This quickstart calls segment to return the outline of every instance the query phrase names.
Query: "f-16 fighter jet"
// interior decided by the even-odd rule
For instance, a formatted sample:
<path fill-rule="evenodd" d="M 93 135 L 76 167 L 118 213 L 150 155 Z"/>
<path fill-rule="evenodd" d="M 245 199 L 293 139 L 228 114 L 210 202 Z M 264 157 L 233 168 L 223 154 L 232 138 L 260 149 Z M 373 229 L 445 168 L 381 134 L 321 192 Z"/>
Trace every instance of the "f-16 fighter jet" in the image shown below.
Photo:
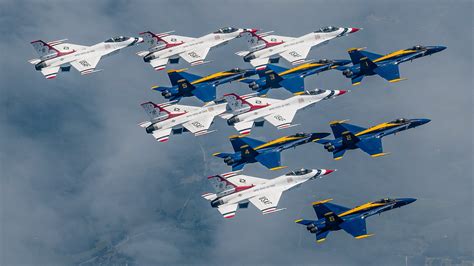
<path fill-rule="evenodd" d="M 166 87 L 156 86 L 152 87 L 153 90 L 161 92 L 162 96 L 171 101 L 179 100 L 183 97 L 188 97 L 195 96 L 204 102 L 209 102 L 215 100 L 216 96 L 216 87 L 219 85 L 242 79 L 256 74 L 256 71 L 252 69 L 247 70 L 235 68 L 228 71 L 219 72 L 203 77 L 185 72 L 185 69 L 179 70 L 169 70 L 168 74 L 172 87 Z"/>
<path fill-rule="evenodd" d="M 293 171 L 273 179 L 266 179 L 243 175 L 237 172 L 233 172 L 207 177 L 217 193 L 206 193 L 201 196 L 210 202 L 212 207 L 217 208 L 224 218 L 233 218 L 238 208 L 248 208 L 249 202 L 259 209 L 263 214 L 267 214 L 279 211 L 284 209 L 277 209 L 278 203 L 283 192 L 300 185 L 309 180 L 317 179 L 334 172 L 334 170 L 324 169 L 300 169 L 302 170 Z"/>
<path fill-rule="evenodd" d="M 367 234 L 365 219 L 376 214 L 380 214 L 383 212 L 404 206 L 417 200 L 413 198 L 404 198 L 392 199 L 386 198 L 373 202 L 369 202 L 351 209 L 341 206 L 335 204 L 327 203 L 333 199 L 314 202 L 313 207 L 316 213 L 318 220 L 308 220 L 300 219 L 295 221 L 296 223 L 305 225 L 309 232 L 316 235 L 316 242 L 323 242 L 326 238 L 330 231 L 337 231 L 342 229 L 357 239 L 363 239 L 371 236 L 374 234 Z"/>
<path fill-rule="evenodd" d="M 69 72 L 71 67 L 73 67 L 83 75 L 89 74 L 100 71 L 95 69 L 101 58 L 118 52 L 122 49 L 143 42 L 142 38 L 127 37 L 119 36 L 91 46 L 86 46 L 68 43 L 64 43 L 68 39 L 46 42 L 39 40 L 31 42 L 34 48 L 40 57 L 27 61 L 35 66 L 35 69 L 42 72 L 46 79 L 54 79 L 59 71 L 65 72 Z"/>
<path fill-rule="evenodd" d="M 259 34 L 254 30 L 250 31 L 251 37 L 249 41 L 253 47 L 251 47 L 249 51 L 242 51 L 235 54 L 242 56 L 245 62 L 248 62 L 258 70 L 263 69 L 270 62 L 275 63 L 282 57 L 293 65 L 303 63 L 308 55 L 312 47 L 322 45 L 327 43 L 334 38 L 341 37 L 361 30 L 357 28 L 341 28 L 329 26 L 307 34 L 300 37 L 290 37 L 271 35 L 272 32 L 268 32 Z"/>
<path fill-rule="evenodd" d="M 174 31 L 156 34 L 149 31 L 140 34 L 149 46 L 149 50 L 138 52 L 137 55 L 141 56 L 145 62 L 150 63 L 153 68 L 158 71 L 164 69 L 168 63 L 178 63 L 180 57 L 192 65 L 203 64 L 208 53 L 211 48 L 227 44 L 230 41 L 241 36 L 244 33 L 249 31 L 249 29 L 245 29 L 229 27 L 226 27 L 198 38 L 195 38 L 169 34 Z"/>
<path fill-rule="evenodd" d="M 400 77 L 398 64 L 436 53 L 447 48 L 443 46 L 423 46 L 417 45 L 411 48 L 400 50 L 384 55 L 363 51 L 364 48 L 354 48 L 347 50 L 350 56 L 353 64 L 353 66 L 343 66 L 336 68 L 342 71 L 343 75 L 352 80 L 352 85 L 359 85 L 364 77 L 365 76 L 378 75 L 392 83 L 404 80 L 405 79 Z"/>
<path fill-rule="evenodd" d="M 180 134 L 188 131 L 198 136 L 213 132 L 208 130 L 214 119 L 214 117 L 225 112 L 227 103 L 223 102 L 212 102 L 202 107 L 180 105 L 169 102 L 170 103 L 157 104 L 150 102 L 146 102 L 141 105 L 149 116 L 151 121 L 146 121 L 139 124 L 140 127 L 145 128 L 148 134 L 152 134 L 155 139 L 160 142 L 164 142 L 168 140 L 171 133 L 176 134 Z"/>
<path fill-rule="evenodd" d="M 327 133 L 298 133 L 296 134 L 282 137 L 271 141 L 265 142 L 247 137 L 233 136 L 230 139 L 232 145 L 235 153 L 215 153 L 212 155 L 224 159 L 225 164 L 232 166 L 232 171 L 240 170 L 248 163 L 253 163 L 258 162 L 271 170 L 278 170 L 287 167 L 285 166 L 281 166 L 280 152 L 290 148 L 296 148 L 297 146 L 311 142 L 314 142 L 331 134 Z"/>
<path fill-rule="evenodd" d="M 322 100 L 327 100 L 346 93 L 348 91 L 342 90 L 326 90 L 316 89 L 311 91 L 306 91 L 300 95 L 294 96 L 284 100 L 257 97 L 253 94 L 240 96 L 233 93 L 224 95 L 232 112 L 220 116 L 227 120 L 228 125 L 233 126 L 240 134 L 244 135 L 249 134 L 254 124 L 257 126 L 263 126 L 264 119 L 279 129 L 289 128 L 296 125 L 291 124 L 297 111 L 306 107 L 309 107 Z"/>
<path fill-rule="evenodd" d="M 270 89 L 283 87 L 291 93 L 296 94 L 304 92 L 304 78 L 310 75 L 316 74 L 341 66 L 351 63 L 350 60 L 331 60 L 323 59 L 316 62 L 305 63 L 290 69 L 271 64 L 268 65 L 266 71 L 259 71 L 260 79 L 243 79 L 242 82 L 249 84 L 249 88 L 257 92 L 261 95 L 265 95 Z"/>
<path fill-rule="evenodd" d="M 382 143 L 381 139 L 386 136 L 389 135 L 425 124 L 431 121 L 428 119 L 408 119 L 400 118 L 392 121 L 379 124 L 369 128 L 365 128 L 345 123 L 348 120 L 340 121 L 333 121 L 330 124 L 335 140 L 319 140 L 318 143 L 323 144 L 326 150 L 333 153 L 334 160 L 338 160 L 342 158 L 346 150 L 360 149 L 373 157 L 383 156 L 389 154 L 383 152 Z"/>

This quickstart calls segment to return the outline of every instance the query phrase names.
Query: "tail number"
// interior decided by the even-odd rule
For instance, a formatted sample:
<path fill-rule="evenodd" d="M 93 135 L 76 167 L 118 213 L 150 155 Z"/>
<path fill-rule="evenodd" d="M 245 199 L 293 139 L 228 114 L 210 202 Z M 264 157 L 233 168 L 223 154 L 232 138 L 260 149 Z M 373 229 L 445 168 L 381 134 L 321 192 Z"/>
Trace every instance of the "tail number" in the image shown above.
<path fill-rule="evenodd" d="M 193 58 L 199 58 L 199 55 L 195 52 L 189 52 L 188 55 Z"/>
<path fill-rule="evenodd" d="M 301 57 L 301 55 L 295 51 L 291 51 L 293 52 L 289 52 L 290 55 L 294 57 Z"/>
<path fill-rule="evenodd" d="M 85 67 L 90 67 L 91 66 L 86 60 L 82 60 L 78 62 L 80 63 L 80 64 Z"/>
<path fill-rule="evenodd" d="M 259 199 L 263 204 L 268 205 L 272 204 L 272 202 L 265 196 L 260 197 Z"/>
<path fill-rule="evenodd" d="M 196 121 L 191 123 L 195 128 L 204 128 L 204 127 L 200 122 Z"/>
<path fill-rule="evenodd" d="M 275 115 L 274 118 L 279 121 L 286 121 L 286 120 L 283 116 L 279 115 Z"/>

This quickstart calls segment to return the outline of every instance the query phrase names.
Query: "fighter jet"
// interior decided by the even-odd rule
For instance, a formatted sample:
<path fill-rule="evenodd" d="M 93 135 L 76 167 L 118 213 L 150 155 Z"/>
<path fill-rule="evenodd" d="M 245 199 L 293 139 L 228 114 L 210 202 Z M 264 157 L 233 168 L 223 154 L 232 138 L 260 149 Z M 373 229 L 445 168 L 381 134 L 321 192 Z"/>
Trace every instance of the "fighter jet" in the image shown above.
<path fill-rule="evenodd" d="M 382 143 L 381 139 L 386 136 L 389 135 L 425 124 L 431 121 L 428 119 L 408 119 L 400 118 L 392 121 L 379 124 L 369 128 L 365 128 L 345 123 L 348 120 L 340 121 L 333 121 L 330 124 L 335 140 L 320 140 L 316 143 L 324 144 L 324 148 L 328 151 L 333 153 L 333 157 L 336 161 L 342 158 L 346 150 L 358 149 L 359 148 L 373 157 L 383 156 L 389 154 L 383 152 Z"/>
<path fill-rule="evenodd" d="M 224 159 L 225 164 L 232 166 L 232 171 L 241 170 L 246 164 L 258 162 L 271 170 L 277 170 L 285 168 L 287 166 L 281 166 L 280 152 L 284 150 L 297 147 L 297 146 L 311 142 L 314 142 L 331 134 L 328 133 L 297 133 L 297 134 L 286 136 L 270 141 L 266 142 L 250 138 L 249 137 L 235 136 L 229 137 L 235 153 L 215 153 L 212 155 Z"/>
<path fill-rule="evenodd" d="M 341 66 L 348 64 L 352 61 L 348 60 L 331 60 L 323 59 L 318 61 L 302 64 L 293 68 L 289 69 L 279 66 L 271 64 L 268 65 L 266 71 L 259 71 L 260 79 L 249 79 L 249 78 L 241 80 L 243 82 L 249 84 L 249 88 L 259 93 L 259 95 L 266 95 L 269 90 L 273 88 L 284 88 L 290 92 L 296 94 L 304 92 L 304 78 L 310 75 L 316 74 Z"/>
<path fill-rule="evenodd" d="M 273 213 L 284 209 L 277 209 L 278 203 L 283 192 L 300 185 L 306 181 L 320 178 L 335 171 L 327 169 L 300 169 L 302 170 L 293 171 L 273 179 L 266 179 L 243 175 L 237 172 L 231 172 L 219 175 L 209 176 L 208 179 L 217 193 L 206 193 L 201 196 L 209 201 L 213 208 L 217 208 L 224 218 L 233 218 L 238 208 L 247 208 L 250 202 L 264 214 Z"/>
<path fill-rule="evenodd" d="M 220 101 L 222 102 L 212 102 L 202 107 L 179 105 L 172 102 L 160 104 L 156 104 L 152 102 L 148 102 L 141 104 L 141 105 L 149 116 L 151 121 L 146 121 L 139 124 L 140 127 L 145 128 L 148 134 L 152 134 L 155 139 L 160 142 L 164 142 L 168 140 L 171 133 L 176 134 L 180 134 L 188 131 L 192 133 L 196 136 L 207 134 L 214 131 L 207 131 L 213 122 L 214 117 L 225 112 L 227 103 Z"/>
<path fill-rule="evenodd" d="M 436 53 L 447 48 L 443 46 L 426 46 L 416 45 L 414 47 L 393 52 L 386 55 L 382 55 L 362 50 L 365 48 L 354 48 L 347 50 L 350 56 L 353 64 L 353 66 L 339 66 L 337 69 L 342 71 L 343 75 L 352 80 L 352 85 L 359 85 L 364 77 L 365 76 L 378 75 L 392 83 L 401 81 L 406 79 L 400 77 L 398 64 Z"/>
<path fill-rule="evenodd" d="M 155 86 L 151 88 L 156 91 L 161 92 L 162 96 L 171 101 L 178 100 L 178 101 L 183 97 L 188 97 L 195 96 L 204 102 L 209 102 L 215 100 L 216 96 L 216 87 L 219 85 L 242 79 L 256 74 L 256 71 L 252 69 L 242 69 L 237 68 L 227 71 L 217 72 L 204 77 L 185 72 L 186 69 L 176 70 L 169 70 L 168 74 L 172 87 L 167 87 Z"/>
<path fill-rule="evenodd" d="M 367 234 L 365 219 L 376 214 L 380 214 L 386 211 L 402 207 L 417 200 L 413 198 L 404 198 L 392 199 L 387 198 L 372 202 L 369 202 L 351 209 L 331 203 L 327 203 L 333 199 L 313 202 L 313 208 L 316 213 L 318 220 L 307 220 L 301 219 L 294 221 L 297 223 L 305 226 L 309 232 L 316 235 L 316 243 L 324 242 L 330 231 L 334 231 L 343 230 L 357 239 L 363 239 L 371 236 L 374 234 Z"/>
<path fill-rule="evenodd" d="M 233 126 L 240 134 L 244 135 L 249 134 L 254 124 L 257 126 L 263 126 L 265 120 L 269 122 L 279 129 L 289 128 L 296 125 L 291 124 L 295 115 L 298 110 L 311 106 L 320 101 L 334 98 L 334 97 L 345 94 L 348 91 L 342 90 L 326 90 L 317 89 L 310 91 L 306 91 L 300 95 L 294 96 L 284 100 L 256 97 L 255 94 L 251 94 L 240 96 L 233 93 L 224 95 L 232 112 L 220 116 L 227 120 L 228 125 Z"/>
<path fill-rule="evenodd" d="M 143 42 L 142 38 L 118 36 L 97 44 L 90 46 L 86 46 L 68 43 L 65 43 L 66 39 L 48 42 L 38 40 L 31 42 L 32 45 L 40 57 L 27 61 L 34 65 L 36 70 L 41 72 L 45 77 L 47 79 L 52 79 L 56 77 L 58 72 L 69 72 L 71 67 L 72 66 L 83 75 L 89 74 L 100 71 L 95 69 L 101 58 L 118 52 L 122 49 Z"/>
<path fill-rule="evenodd" d="M 359 31 L 359 28 L 341 28 L 330 26 L 328 26 L 307 34 L 300 37 L 288 37 L 284 36 L 270 35 L 273 32 L 269 32 L 258 34 L 256 30 L 248 31 L 251 37 L 249 41 L 252 46 L 249 51 L 241 51 L 235 54 L 243 57 L 244 61 L 248 62 L 258 70 L 263 69 L 270 62 L 276 64 L 281 56 L 286 60 L 294 65 L 299 64 L 304 62 L 312 47 L 322 45 L 327 43 L 334 38 L 341 37 Z"/>
<path fill-rule="evenodd" d="M 242 33 L 249 31 L 249 29 L 245 29 L 229 27 L 226 27 L 198 38 L 195 38 L 169 34 L 173 32 L 173 31 L 157 34 L 147 31 L 140 34 L 149 46 L 148 50 L 139 52 L 137 53 L 145 62 L 150 63 L 153 68 L 158 71 L 164 69 L 168 63 L 178 63 L 180 57 L 182 58 L 193 66 L 206 63 L 204 60 L 211 48 L 227 44 L 230 41 L 241 36 Z"/>

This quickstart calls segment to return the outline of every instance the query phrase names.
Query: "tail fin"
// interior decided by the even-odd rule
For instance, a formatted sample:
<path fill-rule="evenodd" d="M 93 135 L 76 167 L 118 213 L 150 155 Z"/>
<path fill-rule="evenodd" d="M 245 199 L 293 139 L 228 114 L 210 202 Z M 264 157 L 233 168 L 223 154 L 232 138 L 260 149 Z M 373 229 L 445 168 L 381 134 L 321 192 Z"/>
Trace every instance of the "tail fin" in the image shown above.
<path fill-rule="evenodd" d="M 358 64 L 359 64 L 362 58 L 366 57 L 371 60 L 374 60 L 378 58 L 382 57 L 382 55 L 366 51 L 362 51 L 366 48 L 352 48 L 346 51 L 349 53 L 353 65 Z"/>
<path fill-rule="evenodd" d="M 253 94 L 239 96 L 239 95 L 232 93 L 228 94 L 225 94 L 224 97 L 228 103 L 228 105 L 233 111 L 238 112 L 243 112 L 251 109 L 253 106 L 252 104 L 245 100 L 247 98 L 253 96 Z"/>
<path fill-rule="evenodd" d="M 35 50 L 41 58 L 51 58 L 56 57 L 62 55 L 69 54 L 74 52 L 76 51 L 72 50 L 67 52 L 62 52 L 54 47 L 56 45 L 60 44 L 64 40 L 49 42 L 45 42 L 41 40 L 35 40 L 37 41 L 32 41 L 31 43 Z"/>
<path fill-rule="evenodd" d="M 273 88 L 277 88 L 281 86 L 279 84 L 283 79 L 279 74 L 267 65 L 267 69 L 264 73 L 266 81 L 266 85 L 271 87 Z"/>
<path fill-rule="evenodd" d="M 251 148 L 253 149 L 265 143 L 265 142 L 247 137 L 234 136 L 236 137 L 231 137 L 230 140 L 233 147 L 234 151 L 239 152 L 237 151 L 241 151 L 244 149 Z"/>
<path fill-rule="evenodd" d="M 342 120 L 338 121 L 334 121 L 330 122 L 330 126 L 333 132 L 334 137 L 337 138 L 341 137 L 343 132 L 349 131 L 355 134 L 361 131 L 366 130 L 366 128 L 361 127 L 354 125 L 346 123 L 348 120 Z"/>
<path fill-rule="evenodd" d="M 143 103 L 141 105 L 152 121 L 160 121 L 180 115 L 185 113 L 182 112 L 171 112 L 169 111 L 164 108 L 173 104 L 169 104 L 171 103 L 156 104 L 150 101 L 149 102 Z"/>
<path fill-rule="evenodd" d="M 345 221 L 338 216 L 338 215 L 331 211 L 329 212 L 324 214 L 325 222 L 326 222 L 326 226 L 331 227 L 335 227 L 339 225 Z"/>
<path fill-rule="evenodd" d="M 208 178 L 209 181 L 214 188 L 217 194 L 224 193 L 230 193 L 239 191 L 247 189 L 253 186 L 239 186 L 229 180 L 229 178 L 238 175 L 238 171 L 232 171 L 234 172 L 230 172 L 218 175 L 210 176 Z"/>
<path fill-rule="evenodd" d="M 313 208 L 319 220 L 320 219 L 325 218 L 325 214 L 332 212 L 338 215 L 350 209 L 343 206 L 342 206 L 330 203 L 327 202 L 332 201 L 332 199 L 327 199 L 325 200 L 313 202 Z"/>
<path fill-rule="evenodd" d="M 184 71 L 188 70 L 186 69 L 182 69 L 176 70 L 172 69 L 172 70 L 167 71 L 170 81 L 173 86 L 178 85 L 178 81 L 184 79 L 190 82 L 194 82 L 193 81 L 203 78 L 201 76 L 195 75 Z"/>
<path fill-rule="evenodd" d="M 140 33 L 140 36 L 144 39 L 144 43 L 148 44 L 152 51 L 156 51 L 161 49 L 166 48 L 171 44 L 163 38 L 170 35 L 173 31 L 172 31 L 161 33 L 156 34 L 150 31 L 147 31 L 145 32 Z"/>
<path fill-rule="evenodd" d="M 361 73 L 373 73 L 373 72 L 377 67 L 377 66 L 372 60 L 367 57 L 364 57 L 360 58 L 360 69 Z"/>

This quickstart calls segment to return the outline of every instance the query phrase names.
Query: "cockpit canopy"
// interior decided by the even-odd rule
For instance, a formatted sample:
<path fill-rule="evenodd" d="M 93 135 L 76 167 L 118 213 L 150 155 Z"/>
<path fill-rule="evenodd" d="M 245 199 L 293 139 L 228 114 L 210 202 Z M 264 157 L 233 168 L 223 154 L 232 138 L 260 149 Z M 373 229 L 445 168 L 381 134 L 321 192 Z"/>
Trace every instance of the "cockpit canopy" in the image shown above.
<path fill-rule="evenodd" d="M 293 135 L 295 137 L 304 137 L 307 135 L 304 133 L 300 132 Z"/>
<path fill-rule="evenodd" d="M 330 60 L 326 59 L 319 59 L 321 60 L 317 61 L 317 63 L 324 64 L 326 64 L 330 62 Z"/>
<path fill-rule="evenodd" d="M 306 91 L 305 90 L 305 94 L 308 95 L 317 95 L 325 92 L 325 90 L 315 89 L 316 90 Z"/>
<path fill-rule="evenodd" d="M 387 198 L 383 198 L 385 199 L 381 199 L 377 201 L 373 202 L 374 203 L 388 203 L 396 201 L 393 199 Z"/>
<path fill-rule="evenodd" d="M 415 50 L 422 50 L 426 49 L 426 47 L 419 45 L 414 46 L 412 49 Z"/>
<path fill-rule="evenodd" d="M 406 123 L 407 121 L 407 119 L 403 118 L 399 118 L 390 122 L 391 123 Z"/>
<path fill-rule="evenodd" d="M 115 37 L 109 39 L 105 41 L 106 43 L 115 42 L 121 42 L 125 41 L 129 39 L 129 37 L 119 36 Z"/>
<path fill-rule="evenodd" d="M 316 31 L 314 32 L 322 32 L 326 33 L 333 32 L 339 29 L 338 27 L 330 26 L 325 26 L 327 27 L 323 27 Z"/>
<path fill-rule="evenodd" d="M 286 174 L 288 176 L 298 176 L 307 174 L 311 172 L 311 170 L 307 169 L 302 169 L 298 170 L 292 171 Z"/>
<path fill-rule="evenodd" d="M 230 33 L 234 32 L 238 30 L 237 28 L 229 27 L 223 27 L 225 28 L 221 28 L 214 32 L 214 33 L 221 34 Z"/>

